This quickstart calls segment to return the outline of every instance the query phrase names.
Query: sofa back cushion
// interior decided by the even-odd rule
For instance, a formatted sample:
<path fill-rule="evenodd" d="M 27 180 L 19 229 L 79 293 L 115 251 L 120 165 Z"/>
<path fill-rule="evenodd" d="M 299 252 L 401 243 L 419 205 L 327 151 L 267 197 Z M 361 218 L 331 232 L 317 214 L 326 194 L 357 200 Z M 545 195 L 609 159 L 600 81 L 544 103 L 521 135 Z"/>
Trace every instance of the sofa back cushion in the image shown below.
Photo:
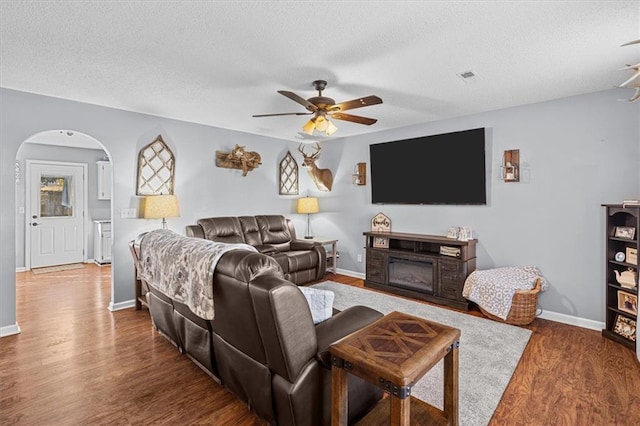
<path fill-rule="evenodd" d="M 290 243 L 293 237 L 291 233 L 290 228 L 285 217 L 281 215 L 261 215 L 256 217 L 257 223 L 259 228 L 262 244 L 268 245 L 272 245 L 280 251 L 286 251 L 290 250 Z"/>
<path fill-rule="evenodd" d="M 257 321 L 267 358 L 268 365 L 273 372 L 291 383 L 295 383 L 299 375 L 310 361 L 314 359 L 318 349 L 315 329 L 310 310 L 305 298 L 296 285 L 283 279 L 276 279 L 266 276 L 261 276 L 251 281 L 249 288 L 255 311 Z"/>
<path fill-rule="evenodd" d="M 223 255 L 217 265 L 213 283 L 214 287 L 215 316 L 213 320 L 213 332 L 214 352 L 220 379 L 234 394 L 249 405 L 263 418 L 270 422 L 274 417 L 271 393 L 271 373 L 268 366 L 266 353 L 260 333 L 249 289 L 249 283 L 258 276 L 279 282 L 283 276 L 281 269 L 275 260 L 263 254 L 241 250 L 233 250 Z"/>
<path fill-rule="evenodd" d="M 263 244 L 261 237 L 260 230 L 255 216 L 242 216 L 238 218 L 246 243 L 251 245 L 255 247 L 260 246 Z"/>
<path fill-rule="evenodd" d="M 214 241 L 228 243 L 246 243 L 238 217 L 215 217 L 213 218 L 206 218 L 198 220 L 196 223 L 202 227 L 204 234 L 204 238 Z"/>

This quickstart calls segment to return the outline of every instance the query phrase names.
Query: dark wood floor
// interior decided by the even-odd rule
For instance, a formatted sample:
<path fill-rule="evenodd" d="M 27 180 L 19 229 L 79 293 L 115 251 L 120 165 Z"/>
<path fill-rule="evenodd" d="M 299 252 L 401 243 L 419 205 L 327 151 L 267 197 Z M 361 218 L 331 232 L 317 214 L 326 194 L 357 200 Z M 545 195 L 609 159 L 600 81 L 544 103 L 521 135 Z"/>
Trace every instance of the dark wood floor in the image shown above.
<path fill-rule="evenodd" d="M 110 295 L 110 268 L 87 265 L 86 269 L 37 275 L 27 272 L 17 274 L 17 315 L 22 334 L 0 338 L 0 425 L 168 424 L 263 425 L 248 409 L 151 328 L 148 312 L 131 309 L 114 312 L 107 311 Z M 534 333 L 491 421 L 490 425 L 638 425 L 640 417 L 640 367 L 632 351 L 600 336 L 599 332 L 537 319 L 529 327 Z M 362 281 L 351 277 L 328 275 L 328 279 L 362 287 Z"/>

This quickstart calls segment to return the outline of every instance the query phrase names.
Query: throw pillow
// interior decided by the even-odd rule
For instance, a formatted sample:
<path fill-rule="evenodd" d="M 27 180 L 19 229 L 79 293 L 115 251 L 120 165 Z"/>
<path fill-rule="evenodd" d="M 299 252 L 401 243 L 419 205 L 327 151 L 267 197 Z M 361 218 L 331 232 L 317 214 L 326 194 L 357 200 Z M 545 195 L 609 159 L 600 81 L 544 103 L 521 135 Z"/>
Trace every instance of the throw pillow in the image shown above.
<path fill-rule="evenodd" d="M 333 307 L 332 307 L 335 296 L 334 292 L 307 287 L 298 287 L 305 297 L 310 308 L 314 324 L 317 324 L 331 318 L 333 311 Z"/>

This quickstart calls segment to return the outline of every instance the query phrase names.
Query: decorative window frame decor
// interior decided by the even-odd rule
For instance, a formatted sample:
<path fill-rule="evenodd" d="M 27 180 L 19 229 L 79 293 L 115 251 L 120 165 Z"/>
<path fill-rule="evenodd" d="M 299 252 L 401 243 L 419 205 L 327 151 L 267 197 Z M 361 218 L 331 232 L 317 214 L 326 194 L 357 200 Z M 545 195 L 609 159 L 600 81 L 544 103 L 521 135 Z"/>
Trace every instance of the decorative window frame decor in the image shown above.
<path fill-rule="evenodd" d="M 287 153 L 280 163 L 279 168 L 279 195 L 299 195 L 299 168 L 295 159 L 288 150 Z"/>
<path fill-rule="evenodd" d="M 140 150 L 138 158 L 138 165 L 136 195 L 140 196 L 155 195 L 174 195 L 174 189 L 175 157 L 171 150 L 162 139 L 160 134 L 155 140 Z"/>

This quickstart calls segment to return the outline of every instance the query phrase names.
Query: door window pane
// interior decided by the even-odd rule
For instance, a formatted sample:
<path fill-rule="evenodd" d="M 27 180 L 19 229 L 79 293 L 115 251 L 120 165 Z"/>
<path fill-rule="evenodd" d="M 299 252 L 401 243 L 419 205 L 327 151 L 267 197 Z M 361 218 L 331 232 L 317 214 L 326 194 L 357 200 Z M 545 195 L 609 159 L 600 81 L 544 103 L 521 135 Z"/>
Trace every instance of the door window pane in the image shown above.
<path fill-rule="evenodd" d="M 41 176 L 40 199 L 40 217 L 54 217 L 61 216 L 65 217 L 73 216 L 73 204 L 74 198 L 72 180 L 72 176 L 46 176 Z"/>

